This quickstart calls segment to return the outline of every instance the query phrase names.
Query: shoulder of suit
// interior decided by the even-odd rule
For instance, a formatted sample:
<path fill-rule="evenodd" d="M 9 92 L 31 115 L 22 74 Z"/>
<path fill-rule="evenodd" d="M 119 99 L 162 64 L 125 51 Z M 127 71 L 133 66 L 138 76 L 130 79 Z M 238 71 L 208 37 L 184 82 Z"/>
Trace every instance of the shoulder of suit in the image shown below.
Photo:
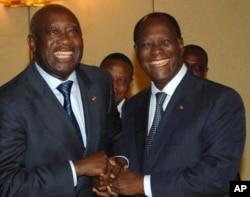
<path fill-rule="evenodd" d="M 105 72 L 105 70 L 100 68 L 100 67 L 94 65 L 80 64 L 78 68 L 77 67 L 76 72 L 81 71 L 85 72 L 88 76 L 90 73 L 91 77 L 95 77 L 95 76 L 97 77 L 101 75 L 105 75 L 109 76 L 107 72 Z"/>
<path fill-rule="evenodd" d="M 126 102 L 126 103 L 131 104 L 139 105 L 143 103 L 144 104 L 148 99 L 149 101 L 150 95 L 150 89 L 149 87 L 145 89 L 144 89 L 133 96 L 127 99 Z"/>

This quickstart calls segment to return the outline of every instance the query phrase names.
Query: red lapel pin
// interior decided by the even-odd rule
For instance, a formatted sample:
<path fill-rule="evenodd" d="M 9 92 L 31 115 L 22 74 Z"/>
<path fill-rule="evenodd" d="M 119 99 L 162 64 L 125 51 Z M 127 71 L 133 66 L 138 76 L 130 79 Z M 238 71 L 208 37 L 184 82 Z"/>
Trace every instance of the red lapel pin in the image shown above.
<path fill-rule="evenodd" d="M 179 109 L 182 110 L 184 109 L 184 106 L 183 105 L 179 105 Z"/>
<path fill-rule="evenodd" d="M 96 96 L 94 96 L 90 99 L 93 101 L 97 100 L 96 99 Z"/>

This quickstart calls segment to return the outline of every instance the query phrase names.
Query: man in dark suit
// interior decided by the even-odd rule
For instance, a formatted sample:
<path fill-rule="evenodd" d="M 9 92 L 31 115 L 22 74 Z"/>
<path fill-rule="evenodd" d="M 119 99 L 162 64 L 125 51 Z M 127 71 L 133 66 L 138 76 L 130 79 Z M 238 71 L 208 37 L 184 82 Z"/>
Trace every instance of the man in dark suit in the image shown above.
<path fill-rule="evenodd" d="M 229 180 L 235 180 L 244 148 L 246 131 L 245 124 L 245 113 L 242 100 L 238 93 L 230 88 L 205 79 L 195 77 L 193 73 L 183 64 L 183 41 L 178 23 L 173 17 L 165 13 L 155 12 L 144 17 L 135 25 L 134 38 L 136 55 L 142 68 L 152 81 L 151 86 L 136 95 L 125 103 L 122 116 L 125 137 L 129 153 L 130 169 L 120 173 L 116 180 L 109 185 L 113 192 L 128 195 L 143 195 L 157 197 L 167 196 L 174 197 L 196 197 L 229 196 Z"/>
<path fill-rule="evenodd" d="M 31 22 L 31 33 L 28 37 L 28 43 L 33 53 L 33 60 L 25 70 L 12 80 L 1 87 L 0 92 L 0 197 L 64 197 L 83 196 L 91 197 L 96 195 L 92 192 L 92 177 L 105 173 L 108 169 L 108 157 L 124 154 L 124 145 L 121 136 L 121 123 L 114 99 L 111 77 L 101 69 L 93 66 L 82 65 L 78 62 L 82 59 L 83 43 L 80 25 L 75 15 L 68 9 L 60 5 L 52 4 L 42 8 L 33 15 Z"/>
<path fill-rule="evenodd" d="M 118 110 L 121 116 L 121 110 L 124 103 L 126 101 L 128 92 L 130 88 L 133 77 L 133 65 L 130 59 L 125 55 L 121 53 L 112 53 L 108 55 L 101 61 L 100 67 L 108 71 L 110 74 L 112 78 L 114 91 L 115 95 L 115 101 L 117 105 Z"/>

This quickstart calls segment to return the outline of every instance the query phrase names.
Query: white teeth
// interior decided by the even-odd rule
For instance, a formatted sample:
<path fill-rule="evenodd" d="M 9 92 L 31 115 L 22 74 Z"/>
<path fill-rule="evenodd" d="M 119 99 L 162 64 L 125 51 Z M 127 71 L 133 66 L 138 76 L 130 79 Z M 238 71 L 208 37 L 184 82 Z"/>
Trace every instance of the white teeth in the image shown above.
<path fill-rule="evenodd" d="M 55 52 L 54 55 L 58 58 L 62 58 L 60 59 L 64 58 L 68 58 L 74 53 L 71 51 L 57 51 L 59 52 Z"/>
<path fill-rule="evenodd" d="M 164 65 L 168 63 L 169 61 L 169 59 L 163 59 L 165 60 L 154 61 L 150 62 L 150 65 L 155 65 L 159 66 L 160 65 Z"/>

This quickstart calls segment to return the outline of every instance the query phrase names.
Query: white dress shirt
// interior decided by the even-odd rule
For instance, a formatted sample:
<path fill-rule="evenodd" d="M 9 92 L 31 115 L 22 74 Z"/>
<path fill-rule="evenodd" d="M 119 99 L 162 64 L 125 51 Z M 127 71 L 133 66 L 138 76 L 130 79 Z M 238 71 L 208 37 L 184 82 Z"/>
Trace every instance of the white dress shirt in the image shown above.
<path fill-rule="evenodd" d="M 126 99 L 125 98 L 121 101 L 120 102 L 117 106 L 118 111 L 120 114 L 120 119 L 122 116 L 122 108 L 124 103 Z"/>

